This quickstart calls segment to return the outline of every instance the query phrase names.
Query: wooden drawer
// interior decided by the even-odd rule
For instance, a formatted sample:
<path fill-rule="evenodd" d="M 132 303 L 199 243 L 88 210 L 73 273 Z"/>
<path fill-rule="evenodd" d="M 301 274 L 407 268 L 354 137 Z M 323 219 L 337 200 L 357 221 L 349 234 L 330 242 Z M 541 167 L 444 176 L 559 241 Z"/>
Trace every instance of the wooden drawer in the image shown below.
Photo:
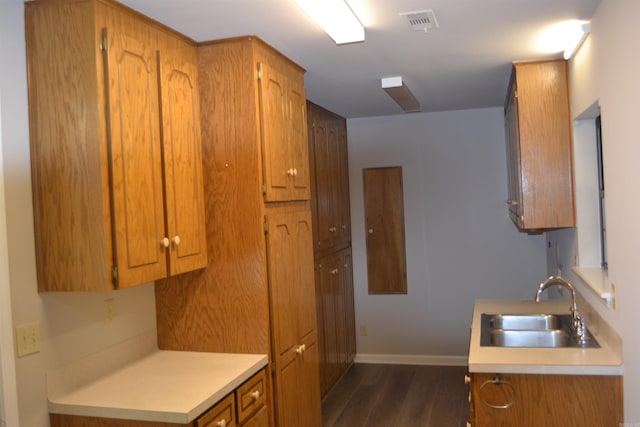
<path fill-rule="evenodd" d="M 266 405 L 266 377 L 265 370 L 262 370 L 246 382 L 236 389 L 237 404 L 238 422 L 241 424 L 253 413 L 260 408 Z"/>
<path fill-rule="evenodd" d="M 251 416 L 245 421 L 241 425 L 241 427 L 270 427 L 269 422 L 269 418 L 268 414 L 269 414 L 266 406 L 262 406 L 255 414 Z"/>
<path fill-rule="evenodd" d="M 235 414 L 235 404 L 234 395 L 230 394 L 221 401 L 206 412 L 199 418 L 195 422 L 195 427 L 235 427 L 237 426 Z"/>

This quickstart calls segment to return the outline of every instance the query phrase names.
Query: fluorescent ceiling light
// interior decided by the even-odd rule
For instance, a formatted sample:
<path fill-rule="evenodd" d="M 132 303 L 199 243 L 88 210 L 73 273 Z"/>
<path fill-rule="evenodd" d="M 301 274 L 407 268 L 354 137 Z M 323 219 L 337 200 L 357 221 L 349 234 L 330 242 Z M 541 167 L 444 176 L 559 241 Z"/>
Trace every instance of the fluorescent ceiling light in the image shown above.
<path fill-rule="evenodd" d="M 417 112 L 421 110 L 420 103 L 409 89 L 400 76 L 395 76 L 397 77 L 382 78 L 381 83 L 382 89 L 406 112 Z"/>
<path fill-rule="evenodd" d="M 591 25 L 588 23 L 584 23 L 578 27 L 574 33 L 575 34 L 571 34 L 571 38 L 568 42 L 567 47 L 564 52 L 564 58 L 567 60 L 571 58 L 580 47 L 584 41 L 591 30 Z"/>
<path fill-rule="evenodd" d="M 348 5 L 344 0 L 295 0 L 305 11 L 334 41 L 337 45 L 350 43 L 361 42 L 365 40 L 364 28 Z"/>

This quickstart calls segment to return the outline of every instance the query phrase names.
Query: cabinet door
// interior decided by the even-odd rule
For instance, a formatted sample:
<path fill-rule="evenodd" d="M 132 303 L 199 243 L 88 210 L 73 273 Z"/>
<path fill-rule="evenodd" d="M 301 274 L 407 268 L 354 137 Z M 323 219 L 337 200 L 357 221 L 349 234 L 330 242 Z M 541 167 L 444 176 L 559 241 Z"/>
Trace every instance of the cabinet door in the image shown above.
<path fill-rule="evenodd" d="M 261 120 L 263 149 L 264 175 L 266 188 L 265 201 L 279 201 L 288 200 L 289 196 L 288 192 L 293 175 L 293 171 L 288 150 L 287 110 L 288 110 L 285 78 L 279 70 L 266 64 L 259 64 L 261 76 L 259 82 L 261 109 Z"/>
<path fill-rule="evenodd" d="M 265 201 L 309 200 L 310 196 L 310 188 L 305 91 L 301 76 L 283 71 L 284 66 L 277 66 L 262 63 L 258 65 L 260 72 L 259 87 L 261 107 L 261 117 L 264 171 L 266 190 Z"/>
<path fill-rule="evenodd" d="M 316 180 L 316 207 L 317 217 L 316 226 L 317 240 L 316 245 L 320 251 L 331 246 L 332 238 L 331 230 L 333 226 L 332 221 L 331 184 L 330 169 L 329 130 L 326 121 L 319 120 L 314 123 L 314 145 L 313 143 Z"/>
<path fill-rule="evenodd" d="M 340 259 L 337 255 L 331 254 L 321 258 L 319 265 L 319 290 L 317 297 L 319 301 L 320 311 L 317 322 L 322 324 L 322 329 L 323 335 L 321 341 L 323 347 L 319 349 L 322 353 L 320 369 L 322 395 L 326 394 L 339 378 L 338 358 L 339 346 L 338 337 L 340 333 L 340 326 L 337 321 L 338 314 L 337 313 L 338 308 L 336 297 L 336 292 L 339 286 Z"/>
<path fill-rule="evenodd" d="M 515 80 L 511 83 L 511 87 L 505 113 L 505 123 L 507 151 L 508 183 L 508 198 L 507 202 L 509 210 L 510 217 L 514 224 L 520 228 L 523 226 L 522 204 L 521 173 L 521 162 L 519 132 L 518 119 L 518 110 L 517 87 Z"/>
<path fill-rule="evenodd" d="M 165 235 L 170 239 L 170 253 L 169 273 L 173 275 L 204 267 L 207 262 L 207 253 L 204 211 L 204 203 L 200 125 L 196 49 L 191 46 L 178 50 L 164 51 L 160 53 L 162 118 L 163 122 L 163 145 L 167 230 Z"/>
<path fill-rule="evenodd" d="M 355 322 L 354 296 L 352 266 L 352 253 L 350 248 L 344 250 L 341 255 L 342 269 L 343 293 L 345 317 L 345 324 L 342 332 L 344 336 L 346 351 L 346 362 L 348 366 L 353 362 L 356 352 Z"/>
<path fill-rule="evenodd" d="M 622 424 L 622 377 L 603 376 L 557 375 L 534 375 L 516 374 L 502 375 L 500 380 L 505 383 L 493 384 L 493 374 L 473 374 L 472 387 L 472 400 L 474 404 L 476 427 L 536 427 L 540 426 L 557 427 L 597 427 Z M 494 408 L 488 405 L 499 406 L 509 406 L 506 408 Z"/>
<path fill-rule="evenodd" d="M 351 241 L 350 202 L 349 179 L 348 154 L 347 132 L 346 127 L 346 121 L 341 120 L 338 125 L 338 146 L 337 150 L 338 154 L 338 172 L 339 182 L 336 189 L 338 209 L 337 207 L 338 224 L 337 222 L 339 240 L 342 243 L 348 243 Z"/>
<path fill-rule="evenodd" d="M 134 38 L 136 32 L 131 28 L 130 35 L 125 31 L 105 31 L 108 40 L 106 52 L 108 97 L 108 131 L 110 139 L 110 158 L 113 210 L 113 231 L 118 272 L 118 286 L 122 288 L 164 277 L 167 273 L 167 258 L 165 250 L 161 245 L 165 233 L 158 95 L 158 75 L 156 55 L 154 51 Z"/>
<path fill-rule="evenodd" d="M 308 205 L 304 204 L 299 207 L 274 208 L 267 215 L 268 234 L 267 239 L 269 282 L 271 300 L 274 361 L 276 366 L 275 382 L 278 425 L 282 427 L 313 426 L 320 426 L 320 406 L 316 334 L 315 292 L 314 285 L 311 218 Z"/>
<path fill-rule="evenodd" d="M 307 124 L 306 94 L 304 86 L 302 76 L 297 73 L 292 73 L 287 81 L 288 85 L 288 105 L 289 109 L 288 120 L 289 137 L 288 140 L 288 150 L 290 154 L 290 161 L 293 168 L 294 172 L 291 182 L 291 191 L 289 200 L 310 200 L 310 181 L 309 162 Z"/>

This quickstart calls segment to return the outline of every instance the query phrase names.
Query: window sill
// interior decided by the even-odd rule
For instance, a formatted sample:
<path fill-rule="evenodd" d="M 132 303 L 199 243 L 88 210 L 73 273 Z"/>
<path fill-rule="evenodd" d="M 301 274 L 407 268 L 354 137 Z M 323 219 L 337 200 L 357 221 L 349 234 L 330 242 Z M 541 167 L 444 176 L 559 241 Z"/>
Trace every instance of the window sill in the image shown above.
<path fill-rule="evenodd" d="M 607 270 L 597 267 L 583 267 L 575 266 L 572 270 L 575 274 L 587 284 L 589 289 L 597 296 L 599 297 L 608 308 L 614 308 L 614 301 L 615 291 L 612 290 L 612 285 L 609 283 Z"/>

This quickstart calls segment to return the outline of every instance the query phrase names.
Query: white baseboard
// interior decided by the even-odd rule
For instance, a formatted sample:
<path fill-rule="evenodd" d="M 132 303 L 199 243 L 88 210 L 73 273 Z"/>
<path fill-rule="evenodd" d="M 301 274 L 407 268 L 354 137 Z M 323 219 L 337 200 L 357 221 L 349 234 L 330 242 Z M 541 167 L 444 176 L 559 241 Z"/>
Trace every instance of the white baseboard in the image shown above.
<path fill-rule="evenodd" d="M 410 355 L 388 354 L 364 354 L 358 353 L 355 357 L 354 363 L 396 364 L 411 365 L 455 366 L 467 366 L 468 362 L 468 356 L 428 355 Z"/>

